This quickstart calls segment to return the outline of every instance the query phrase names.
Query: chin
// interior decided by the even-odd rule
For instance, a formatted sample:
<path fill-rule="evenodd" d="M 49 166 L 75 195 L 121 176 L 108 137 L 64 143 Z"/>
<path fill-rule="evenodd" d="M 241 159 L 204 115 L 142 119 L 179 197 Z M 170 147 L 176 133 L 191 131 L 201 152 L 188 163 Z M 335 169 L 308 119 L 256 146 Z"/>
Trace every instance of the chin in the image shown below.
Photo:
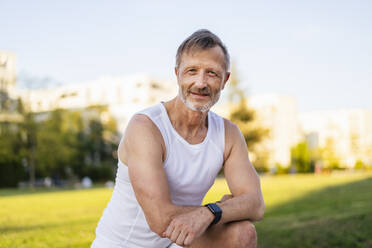
<path fill-rule="evenodd" d="M 190 109 L 194 111 L 205 113 L 205 112 L 209 111 L 209 110 L 212 106 L 212 104 L 210 102 L 206 104 L 200 105 L 191 103 L 190 101 L 186 101 L 184 102 L 186 106 Z"/>

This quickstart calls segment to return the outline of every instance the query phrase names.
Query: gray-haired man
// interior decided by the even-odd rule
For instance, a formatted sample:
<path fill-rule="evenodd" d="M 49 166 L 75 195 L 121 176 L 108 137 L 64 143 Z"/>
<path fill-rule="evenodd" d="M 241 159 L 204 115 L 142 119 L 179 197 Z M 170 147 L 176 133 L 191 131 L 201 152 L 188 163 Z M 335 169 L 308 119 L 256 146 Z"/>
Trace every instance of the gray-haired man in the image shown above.
<path fill-rule="evenodd" d="M 118 149 L 119 158 L 115 189 L 111 199 L 96 229 L 97 236 L 91 247 L 176 247 L 180 246 L 195 247 L 256 247 L 256 232 L 252 222 L 260 220 L 264 213 L 264 204 L 258 175 L 249 160 L 245 141 L 237 126 L 209 110 L 217 101 L 229 77 L 229 53 L 219 38 L 208 30 L 199 30 L 186 39 L 180 46 L 177 52 L 175 72 L 179 87 L 179 93 L 175 98 L 167 102 L 161 102 L 134 115 L 129 123 Z M 201 205 L 205 193 L 209 190 L 222 166 L 230 190 L 233 195 L 225 196 L 218 202 L 205 206 Z"/>

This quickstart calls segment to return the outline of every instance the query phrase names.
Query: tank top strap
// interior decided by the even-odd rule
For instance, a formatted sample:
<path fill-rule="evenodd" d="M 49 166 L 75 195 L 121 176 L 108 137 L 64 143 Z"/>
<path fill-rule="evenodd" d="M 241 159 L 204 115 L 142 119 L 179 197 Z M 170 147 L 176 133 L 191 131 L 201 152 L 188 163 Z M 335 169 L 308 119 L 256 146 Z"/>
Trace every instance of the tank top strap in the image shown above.
<path fill-rule="evenodd" d="M 224 120 L 222 117 L 211 111 L 209 112 L 210 118 L 208 119 L 212 122 L 211 125 L 208 126 L 211 127 L 211 140 L 223 154 L 224 153 L 225 143 L 225 135 Z"/>
<path fill-rule="evenodd" d="M 166 120 L 162 110 L 161 102 L 159 102 L 159 103 L 153 106 L 147 108 L 136 113 L 137 114 L 143 114 L 150 118 L 152 122 L 156 125 L 160 132 L 163 138 L 166 148 L 166 157 L 163 164 L 165 164 L 169 156 L 170 150 L 170 131 L 168 127 L 167 129 L 167 120 Z"/>
<path fill-rule="evenodd" d="M 180 138 L 178 134 L 176 134 L 174 129 L 171 125 L 169 119 L 162 102 L 160 102 L 153 106 L 140 111 L 135 114 L 143 114 L 149 117 L 152 121 L 158 128 L 162 135 L 166 148 L 166 157 L 164 165 L 168 158 L 174 142 L 174 139 L 180 139 L 186 143 L 185 141 Z M 208 134 L 206 138 L 210 140 L 222 154 L 224 153 L 225 143 L 225 134 L 224 121 L 222 117 L 211 111 L 209 111 L 208 115 L 208 119 L 210 122 L 208 125 Z M 198 147 L 203 144 L 198 144 L 196 145 L 186 145 L 185 149 L 192 147 Z M 202 143 L 207 143 L 206 141 Z"/>

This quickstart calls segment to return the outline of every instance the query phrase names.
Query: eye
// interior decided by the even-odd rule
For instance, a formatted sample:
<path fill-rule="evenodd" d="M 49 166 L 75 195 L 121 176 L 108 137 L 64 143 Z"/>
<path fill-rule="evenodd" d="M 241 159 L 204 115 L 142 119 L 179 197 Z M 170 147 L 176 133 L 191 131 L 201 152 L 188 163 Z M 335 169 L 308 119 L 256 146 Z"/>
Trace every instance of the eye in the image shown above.
<path fill-rule="evenodd" d="M 186 71 L 189 75 L 190 74 L 193 75 L 198 71 L 194 68 L 191 68 Z"/>
<path fill-rule="evenodd" d="M 217 76 L 217 74 L 213 71 L 208 71 L 208 75 L 209 74 L 213 76 Z"/>

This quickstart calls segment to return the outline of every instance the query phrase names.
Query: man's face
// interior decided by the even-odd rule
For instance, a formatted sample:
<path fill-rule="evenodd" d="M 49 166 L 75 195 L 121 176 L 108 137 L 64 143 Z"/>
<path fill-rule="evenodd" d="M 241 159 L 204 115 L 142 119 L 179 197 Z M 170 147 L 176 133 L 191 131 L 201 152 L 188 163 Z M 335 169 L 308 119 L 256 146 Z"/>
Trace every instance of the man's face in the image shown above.
<path fill-rule="evenodd" d="M 187 52 L 182 54 L 179 66 L 175 68 L 176 75 L 178 80 L 179 88 L 179 95 L 187 107 L 195 111 L 204 112 L 208 111 L 219 99 L 221 90 L 223 89 L 229 76 L 225 69 L 223 50 L 218 46 L 205 50 L 196 50 Z"/>

